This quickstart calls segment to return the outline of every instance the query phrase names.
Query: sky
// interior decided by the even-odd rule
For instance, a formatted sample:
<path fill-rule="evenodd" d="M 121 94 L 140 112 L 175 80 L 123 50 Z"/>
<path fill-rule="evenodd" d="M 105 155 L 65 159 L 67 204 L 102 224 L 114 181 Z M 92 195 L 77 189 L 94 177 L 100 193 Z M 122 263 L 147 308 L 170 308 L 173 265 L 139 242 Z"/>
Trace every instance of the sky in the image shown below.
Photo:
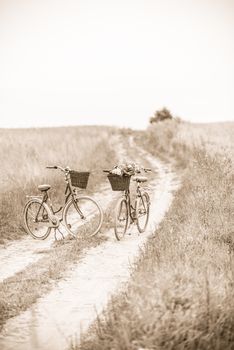
<path fill-rule="evenodd" d="M 234 0 L 0 0 L 0 127 L 27 127 L 69 125 L 114 125 L 137 128 L 145 128 L 156 110 L 167 107 L 173 115 L 192 122 L 234 121 Z"/>

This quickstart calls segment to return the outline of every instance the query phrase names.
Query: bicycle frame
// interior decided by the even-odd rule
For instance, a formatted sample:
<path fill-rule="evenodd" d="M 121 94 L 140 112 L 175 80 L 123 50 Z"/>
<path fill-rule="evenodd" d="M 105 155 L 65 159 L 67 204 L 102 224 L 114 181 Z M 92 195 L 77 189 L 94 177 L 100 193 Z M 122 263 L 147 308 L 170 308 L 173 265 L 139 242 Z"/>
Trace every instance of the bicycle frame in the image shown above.
<path fill-rule="evenodd" d="M 23 214 L 26 231 L 36 239 L 46 239 L 52 230 L 54 230 L 55 238 L 58 231 L 64 239 L 64 230 L 59 230 L 64 228 L 68 234 L 77 237 L 78 231 L 81 233 L 91 237 L 97 234 L 101 227 L 103 220 L 103 211 L 97 202 L 88 195 L 80 194 L 80 191 L 86 188 L 88 180 L 89 172 L 72 171 L 68 166 L 64 168 L 56 165 L 52 166 L 45 166 L 49 169 L 58 169 L 62 171 L 64 175 L 65 184 L 64 185 L 64 194 L 63 205 L 59 208 L 56 202 L 56 209 L 54 209 L 49 190 L 51 186 L 49 185 L 42 185 L 38 186 L 38 190 L 41 191 L 40 195 L 28 196 L 32 198 L 25 204 Z M 60 211 L 62 212 L 58 215 L 57 215 Z"/>
<path fill-rule="evenodd" d="M 35 218 L 36 222 L 38 220 L 38 216 L 43 205 L 45 205 L 47 208 L 48 213 L 50 221 L 51 221 L 52 227 L 58 227 L 60 222 L 63 220 L 63 213 L 61 217 L 62 218 L 57 218 L 56 214 L 60 212 L 62 209 L 62 213 L 63 212 L 65 205 L 68 201 L 71 196 L 76 209 L 80 215 L 83 220 L 84 216 L 79 207 L 77 204 L 78 199 L 76 194 L 76 190 L 72 188 L 71 181 L 70 183 L 69 173 L 66 173 L 65 176 L 66 186 L 64 194 L 65 196 L 65 200 L 64 205 L 59 208 L 59 209 L 55 211 L 50 197 L 47 191 L 43 194 L 42 201 Z"/>
<path fill-rule="evenodd" d="M 135 215 L 134 217 L 135 211 L 135 207 L 132 205 L 130 195 L 130 190 L 128 189 L 129 190 L 125 190 L 123 196 L 125 197 L 127 204 L 129 216 L 131 220 L 131 222 L 134 222 L 136 219 Z M 140 184 L 138 182 L 137 184 L 136 193 L 137 197 L 142 197 L 141 188 Z"/>

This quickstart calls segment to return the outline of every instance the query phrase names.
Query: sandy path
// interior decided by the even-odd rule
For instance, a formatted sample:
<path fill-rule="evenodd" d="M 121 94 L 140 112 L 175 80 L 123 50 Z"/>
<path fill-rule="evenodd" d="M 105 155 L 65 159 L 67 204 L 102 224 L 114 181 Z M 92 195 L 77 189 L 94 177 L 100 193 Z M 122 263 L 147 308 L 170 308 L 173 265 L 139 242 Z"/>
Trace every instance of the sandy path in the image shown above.
<path fill-rule="evenodd" d="M 34 239 L 30 236 L 26 236 L 21 240 L 11 242 L 0 248 L 0 282 L 7 278 L 12 276 L 18 272 L 22 271 L 29 265 L 41 259 L 46 252 L 46 250 L 49 250 L 55 239 L 54 234 L 54 230 L 52 230 L 48 238 L 43 241 Z M 104 211 L 106 210 L 109 204 L 114 198 L 118 193 L 111 193 L 109 184 L 106 182 L 102 184 L 98 192 L 97 192 L 90 196 L 95 199 L 101 206 Z M 123 147 L 120 137 L 117 135 L 113 140 L 113 148 L 116 149 L 117 157 L 120 162 L 126 155 L 126 151 Z M 68 235 L 65 228 L 61 227 L 64 236 Z M 61 238 L 61 236 L 58 232 L 57 239 Z"/>
<path fill-rule="evenodd" d="M 134 225 L 130 230 L 131 235 L 127 235 L 123 241 L 117 243 L 112 232 L 107 232 L 109 238 L 107 242 L 89 250 L 79 264 L 73 268 L 64 280 L 58 283 L 58 286 L 47 295 L 41 298 L 33 307 L 7 322 L 0 336 L 0 349 L 5 350 L 15 349 L 22 350 L 33 349 L 48 350 L 52 349 L 61 350 L 67 348 L 70 341 L 75 339 L 79 340 L 80 332 L 85 332 L 90 325 L 106 305 L 111 295 L 121 288 L 128 279 L 131 271 L 131 264 L 139 253 L 139 249 L 143 247 L 149 235 L 153 233 L 155 228 L 160 222 L 168 209 L 173 197 L 173 192 L 178 186 L 178 182 L 168 166 L 155 159 L 145 152 L 141 152 L 142 156 L 151 162 L 152 167 L 158 171 L 158 178 L 150 183 L 152 204 L 150 220 L 147 232 L 139 236 Z"/>
<path fill-rule="evenodd" d="M 53 229 L 48 238 L 44 241 L 38 240 L 34 240 L 31 236 L 27 236 L 19 241 L 15 241 L 6 245 L 6 246 L 0 249 L 0 282 L 9 277 L 21 271 L 26 268 L 29 264 L 34 263 L 45 255 L 46 251 L 50 249 L 55 239 Z M 113 198 L 108 184 L 104 184 L 101 188 L 99 193 L 95 193 L 91 197 L 95 199 L 101 206 L 105 210 L 110 202 Z M 65 237 L 67 233 L 63 227 L 62 231 Z M 56 234 L 58 238 L 62 237 L 58 234 Z"/>

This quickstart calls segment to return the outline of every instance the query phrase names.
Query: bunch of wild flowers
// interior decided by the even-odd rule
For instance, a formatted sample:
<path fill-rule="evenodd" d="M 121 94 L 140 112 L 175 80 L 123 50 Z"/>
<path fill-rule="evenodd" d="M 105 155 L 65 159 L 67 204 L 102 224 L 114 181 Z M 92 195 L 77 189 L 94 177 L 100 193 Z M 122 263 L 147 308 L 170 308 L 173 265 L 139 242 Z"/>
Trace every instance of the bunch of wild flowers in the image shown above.
<path fill-rule="evenodd" d="M 115 174 L 120 176 L 127 175 L 135 175 L 136 173 L 140 173 L 142 168 L 139 164 L 132 162 L 124 162 L 126 163 L 119 164 L 114 167 L 111 171 L 112 174 Z"/>

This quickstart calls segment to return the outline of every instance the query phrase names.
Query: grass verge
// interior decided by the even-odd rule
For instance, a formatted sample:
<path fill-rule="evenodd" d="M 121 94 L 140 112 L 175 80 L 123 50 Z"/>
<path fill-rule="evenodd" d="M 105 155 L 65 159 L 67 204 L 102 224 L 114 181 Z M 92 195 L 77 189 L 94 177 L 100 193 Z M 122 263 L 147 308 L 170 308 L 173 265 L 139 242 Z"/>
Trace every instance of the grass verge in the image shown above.
<path fill-rule="evenodd" d="M 145 246 L 145 250 L 136 262 L 132 272 L 132 276 L 124 292 L 112 299 L 106 311 L 97 321 L 88 334 L 84 335 L 80 346 L 72 346 L 73 349 L 94 350 L 184 349 L 204 349 L 209 350 L 234 349 L 234 263 L 233 214 L 233 193 L 231 188 L 233 181 L 233 170 L 232 155 L 228 153 L 220 154 L 218 143 L 216 152 L 208 152 L 204 147 L 204 142 L 198 147 L 189 145 L 184 141 L 180 144 L 175 131 L 161 149 L 165 157 L 176 155 L 176 164 L 184 171 L 182 188 L 176 193 L 172 206 L 158 229 Z M 145 134 L 143 143 L 155 156 L 159 152 L 160 146 L 153 147 L 147 143 Z M 142 142 L 138 133 L 138 143 Z M 153 138 L 153 130 L 149 131 Z"/>

